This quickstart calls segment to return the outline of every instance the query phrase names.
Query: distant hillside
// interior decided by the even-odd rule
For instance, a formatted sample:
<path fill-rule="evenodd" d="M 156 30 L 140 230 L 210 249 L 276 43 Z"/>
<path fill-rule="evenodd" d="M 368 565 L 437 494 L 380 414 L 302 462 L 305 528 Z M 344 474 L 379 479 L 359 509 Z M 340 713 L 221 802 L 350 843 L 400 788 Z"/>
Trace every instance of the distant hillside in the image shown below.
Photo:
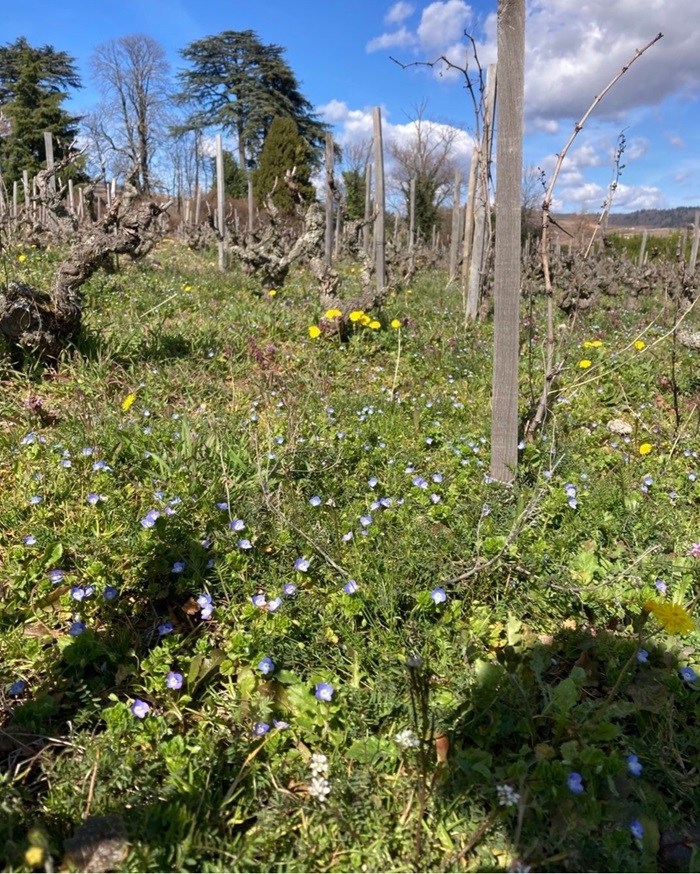
<path fill-rule="evenodd" d="M 699 207 L 678 207 L 670 209 L 652 209 L 642 210 L 626 213 L 617 213 L 613 211 L 608 220 L 608 228 L 628 228 L 635 227 L 653 229 L 666 229 L 681 228 L 694 223 L 695 212 Z M 568 229 L 578 226 L 582 223 L 592 226 L 598 219 L 598 214 L 591 214 L 584 216 L 572 213 L 566 214 L 557 213 L 554 217 Z"/>
<path fill-rule="evenodd" d="M 608 222 L 608 227 L 645 227 L 650 229 L 657 228 L 681 228 L 694 223 L 695 212 L 699 207 L 678 207 L 670 209 L 648 209 L 625 213 L 611 213 Z"/>

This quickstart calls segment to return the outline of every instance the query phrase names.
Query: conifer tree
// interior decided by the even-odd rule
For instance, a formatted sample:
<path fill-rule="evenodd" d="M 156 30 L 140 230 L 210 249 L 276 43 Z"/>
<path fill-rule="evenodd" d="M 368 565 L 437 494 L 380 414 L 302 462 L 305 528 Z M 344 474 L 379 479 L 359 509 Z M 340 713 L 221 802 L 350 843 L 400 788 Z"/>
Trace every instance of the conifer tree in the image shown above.
<path fill-rule="evenodd" d="M 254 171 L 253 183 L 256 198 L 260 203 L 274 189 L 273 202 L 282 213 L 290 214 L 294 212 L 295 204 L 290 191 L 284 182 L 285 173 L 295 168 L 295 185 L 305 200 L 309 201 L 315 199 L 315 190 L 310 182 L 311 168 L 309 158 L 309 148 L 306 142 L 299 134 L 294 119 L 277 117 L 273 120 L 263 146 L 258 169 Z"/>
<path fill-rule="evenodd" d="M 351 220 L 363 220 L 365 213 L 366 177 L 364 172 L 357 168 L 353 168 L 342 172 L 345 192 L 345 206 L 347 217 Z"/>
<path fill-rule="evenodd" d="M 261 148 L 275 117 L 286 117 L 294 120 L 299 133 L 313 149 L 321 149 L 326 128 L 316 117 L 309 102 L 300 92 L 298 80 L 283 57 L 284 49 L 278 45 L 262 43 L 254 31 L 228 31 L 193 42 L 180 52 L 192 67 L 177 74 L 181 84 L 180 101 L 197 108 L 189 114 L 187 125 L 194 129 L 219 128 L 234 135 L 237 139 L 239 168 L 246 170 L 257 165 Z"/>
<path fill-rule="evenodd" d="M 73 58 L 64 52 L 58 52 L 51 45 L 38 48 L 31 47 L 23 36 L 13 43 L 0 47 L 0 108 L 5 121 L 6 135 L 0 138 L 0 170 L 6 183 L 21 179 L 23 169 L 34 175 L 42 169 L 46 159 L 43 132 L 50 131 L 56 140 L 55 157 L 62 158 L 76 137 L 78 120 L 61 107 L 68 94 L 66 89 L 81 87 Z"/>

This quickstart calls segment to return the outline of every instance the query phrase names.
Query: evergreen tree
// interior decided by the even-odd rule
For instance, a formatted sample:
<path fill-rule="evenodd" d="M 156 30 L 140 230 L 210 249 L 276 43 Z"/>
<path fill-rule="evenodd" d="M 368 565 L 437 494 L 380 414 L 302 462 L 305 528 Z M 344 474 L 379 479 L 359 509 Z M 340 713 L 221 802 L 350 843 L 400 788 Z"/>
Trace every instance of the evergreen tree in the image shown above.
<path fill-rule="evenodd" d="M 224 188 L 226 196 L 235 199 L 243 199 L 247 198 L 248 186 L 247 175 L 239 166 L 236 161 L 234 156 L 230 151 L 224 150 L 223 155 L 223 166 Z M 214 159 L 214 184 L 216 186 L 216 163 Z"/>
<path fill-rule="evenodd" d="M 354 220 L 360 220 L 364 218 L 365 212 L 366 178 L 365 173 L 359 169 L 353 168 L 342 173 L 345 191 L 345 199 L 346 211 L 349 219 Z"/>
<path fill-rule="evenodd" d="M 274 189 L 273 202 L 283 213 L 290 214 L 294 212 L 295 204 L 291 194 L 284 182 L 285 172 L 296 167 L 295 183 L 305 200 L 313 200 L 315 196 L 315 188 L 310 184 L 311 168 L 309 158 L 309 148 L 306 142 L 299 134 L 294 119 L 277 117 L 273 120 L 263 146 L 258 169 L 254 173 L 253 179 L 255 196 L 260 203 Z"/>
<path fill-rule="evenodd" d="M 299 134 L 314 149 L 321 150 L 326 128 L 314 115 L 311 105 L 299 90 L 299 83 L 283 56 L 284 49 L 279 45 L 264 45 L 253 30 L 228 31 L 193 42 L 180 53 L 192 67 L 178 75 L 182 88 L 179 98 L 184 102 L 197 107 L 189 116 L 187 123 L 191 128 L 217 127 L 236 135 L 238 146 L 238 164 L 243 170 L 256 166 L 261 148 L 275 117 L 293 118 Z"/>
<path fill-rule="evenodd" d="M 5 120 L 6 134 L 0 138 L 0 169 L 6 183 L 21 179 L 23 170 L 27 170 L 31 177 L 45 166 L 44 131 L 50 131 L 55 137 L 54 153 L 57 158 L 63 158 L 76 136 L 78 119 L 66 112 L 61 105 L 67 96 L 66 88 L 81 88 L 73 58 L 64 52 L 58 52 L 51 45 L 33 49 L 23 36 L 13 43 L 0 47 L 0 109 Z M 77 170 L 72 167 L 74 176 Z"/>

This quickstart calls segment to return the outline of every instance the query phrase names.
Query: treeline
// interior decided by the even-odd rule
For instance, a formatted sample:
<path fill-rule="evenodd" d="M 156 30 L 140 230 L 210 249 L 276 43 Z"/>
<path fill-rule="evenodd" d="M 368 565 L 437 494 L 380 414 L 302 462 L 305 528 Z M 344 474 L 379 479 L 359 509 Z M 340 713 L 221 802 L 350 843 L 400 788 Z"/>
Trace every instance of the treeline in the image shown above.
<path fill-rule="evenodd" d="M 647 209 L 626 213 L 610 214 L 608 221 L 609 227 L 627 227 L 638 226 L 650 229 L 659 228 L 683 228 L 694 223 L 696 209 L 700 209 L 700 205 L 692 207 L 678 207 L 667 209 Z"/>

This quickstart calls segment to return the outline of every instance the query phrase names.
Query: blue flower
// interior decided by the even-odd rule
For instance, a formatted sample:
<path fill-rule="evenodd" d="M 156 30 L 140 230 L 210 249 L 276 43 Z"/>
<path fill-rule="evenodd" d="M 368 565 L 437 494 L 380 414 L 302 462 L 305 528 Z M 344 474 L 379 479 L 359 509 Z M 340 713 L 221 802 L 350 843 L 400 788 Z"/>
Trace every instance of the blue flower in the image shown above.
<path fill-rule="evenodd" d="M 297 571 L 304 572 L 308 571 L 310 564 L 310 560 L 303 558 L 298 558 L 295 562 L 294 566 Z"/>
<path fill-rule="evenodd" d="M 342 541 L 344 542 L 348 542 L 352 540 L 354 536 L 353 532 L 349 531 L 342 536 Z"/>
<path fill-rule="evenodd" d="M 140 699 L 136 699 L 130 707 L 130 709 L 133 715 L 140 719 L 144 719 L 150 710 L 150 705 L 144 701 Z"/>
<path fill-rule="evenodd" d="M 696 672 L 690 667 L 685 667 L 680 669 L 679 673 L 682 679 L 686 682 L 693 682 L 698 679 Z"/>
<path fill-rule="evenodd" d="M 275 665 L 271 658 L 265 656 L 258 664 L 258 669 L 265 675 L 272 673 L 275 669 Z"/>
<path fill-rule="evenodd" d="M 19 679 L 10 686 L 8 690 L 8 695 L 12 697 L 16 697 L 23 693 L 26 687 L 26 683 L 23 679 Z"/>
<path fill-rule="evenodd" d="M 166 686 L 170 689 L 174 690 L 178 690 L 182 687 L 183 683 L 183 676 L 181 673 L 170 671 L 166 677 Z"/>
<path fill-rule="evenodd" d="M 436 473 L 432 475 L 432 481 L 439 484 L 443 481 L 443 475 L 439 473 Z"/>
<path fill-rule="evenodd" d="M 293 596 L 296 594 L 297 588 L 294 583 L 285 583 L 283 587 L 283 591 L 285 595 L 289 596 Z"/>
<path fill-rule="evenodd" d="M 658 591 L 662 594 L 667 594 L 667 585 L 662 579 L 658 579 L 655 581 L 655 585 Z"/>
<path fill-rule="evenodd" d="M 37 505 L 42 502 L 43 498 L 40 496 L 33 496 L 29 498 L 29 503 L 33 505 Z"/>
<path fill-rule="evenodd" d="M 642 764 L 639 761 L 637 755 L 629 755 L 627 758 L 627 763 L 628 771 L 634 776 L 640 776 L 642 772 L 643 768 Z"/>
<path fill-rule="evenodd" d="M 94 463 L 92 467 L 93 471 L 99 471 L 112 472 L 112 468 L 103 461 L 101 460 Z"/>
<path fill-rule="evenodd" d="M 642 824 L 637 820 L 632 820 L 630 823 L 630 831 L 634 838 L 641 841 L 643 839 L 644 831 Z"/>
<path fill-rule="evenodd" d="M 173 623 L 169 622 L 165 622 L 158 626 L 158 632 L 161 637 L 166 636 L 172 633 L 174 629 Z"/>
<path fill-rule="evenodd" d="M 649 655 L 648 651 L 644 648 L 640 648 L 637 654 L 636 658 L 639 663 L 647 663 Z"/>
<path fill-rule="evenodd" d="M 416 476 L 412 481 L 414 485 L 418 487 L 423 489 L 427 489 L 428 485 L 427 481 L 420 476 Z"/>
<path fill-rule="evenodd" d="M 183 573 L 186 567 L 186 563 L 183 561 L 178 561 L 173 564 L 171 569 L 172 573 L 177 574 Z"/>
<path fill-rule="evenodd" d="M 85 590 L 80 587 L 72 587 L 70 591 L 70 597 L 74 600 L 79 602 L 83 600 L 86 594 Z"/>
<path fill-rule="evenodd" d="M 22 541 L 24 545 L 28 546 L 32 546 L 36 544 L 37 542 L 36 538 L 32 535 L 28 535 L 24 537 Z"/>
<path fill-rule="evenodd" d="M 311 498 L 309 502 L 312 507 L 316 507 L 320 505 L 322 503 L 322 499 L 320 498 L 321 497 L 316 495 Z"/>
<path fill-rule="evenodd" d="M 582 777 L 580 773 L 576 772 L 571 772 L 568 776 L 566 782 L 567 786 L 572 793 L 576 794 L 580 794 L 584 792 L 584 788 L 582 784 Z"/>
<path fill-rule="evenodd" d="M 279 730 L 283 730 L 289 728 L 290 724 L 288 722 L 281 720 L 273 719 L 273 726 Z"/>
<path fill-rule="evenodd" d="M 107 585 L 104 590 L 103 595 L 106 600 L 111 601 L 115 599 L 118 595 L 118 589 L 112 586 Z"/>
<path fill-rule="evenodd" d="M 265 594 L 259 593 L 251 597 L 252 602 L 255 607 L 261 608 L 266 605 L 266 599 Z"/>
<path fill-rule="evenodd" d="M 280 597 L 277 597 L 270 600 L 267 605 L 270 612 L 275 612 L 281 605 L 282 601 Z"/>
<path fill-rule="evenodd" d="M 160 517 L 160 513 L 157 509 L 152 509 L 147 512 L 145 517 L 140 520 L 140 523 L 144 528 L 149 529 L 154 527 L 157 519 Z"/>
<path fill-rule="evenodd" d="M 259 737 L 265 735 L 269 731 L 270 725 L 263 722 L 259 722 L 254 724 L 253 730 L 253 734 Z"/>
<path fill-rule="evenodd" d="M 249 550 L 253 548 L 250 540 L 246 538 L 238 539 L 237 546 L 244 550 Z"/>
<path fill-rule="evenodd" d="M 224 511 L 228 510 L 228 506 L 229 508 L 228 502 L 224 501 L 222 502 L 217 502 L 216 504 L 216 508 L 220 510 Z"/>
<path fill-rule="evenodd" d="M 431 591 L 430 596 L 436 605 L 437 604 L 443 603 L 447 600 L 447 596 L 443 588 L 437 587 Z"/>
<path fill-rule="evenodd" d="M 371 515 L 367 514 L 360 517 L 360 521 L 361 525 L 365 528 L 369 527 L 372 523 L 373 520 Z"/>
<path fill-rule="evenodd" d="M 84 633 L 86 629 L 86 625 L 82 621 L 76 620 L 71 625 L 68 632 L 71 637 L 77 637 Z"/>
<path fill-rule="evenodd" d="M 56 585 L 62 582 L 64 578 L 64 574 L 62 570 L 58 569 L 53 569 L 48 572 L 48 576 L 50 581 L 55 585 Z"/>
<path fill-rule="evenodd" d="M 356 581 L 351 579 L 344 586 L 344 591 L 349 595 L 355 594 L 359 590 L 359 586 Z"/>
<path fill-rule="evenodd" d="M 237 519 L 230 522 L 230 528 L 232 531 L 239 532 L 245 530 L 245 524 L 242 519 Z"/>
<path fill-rule="evenodd" d="M 368 481 L 367 483 L 370 488 L 373 489 L 377 486 L 379 480 L 375 477 L 371 477 Z"/>
<path fill-rule="evenodd" d="M 315 691 L 315 696 L 319 701 L 330 702 L 335 691 L 333 685 L 325 683 L 317 683 Z"/>
<path fill-rule="evenodd" d="M 207 593 L 202 593 L 197 596 L 196 601 L 199 606 L 203 608 L 212 605 L 212 600 L 211 596 Z"/>

